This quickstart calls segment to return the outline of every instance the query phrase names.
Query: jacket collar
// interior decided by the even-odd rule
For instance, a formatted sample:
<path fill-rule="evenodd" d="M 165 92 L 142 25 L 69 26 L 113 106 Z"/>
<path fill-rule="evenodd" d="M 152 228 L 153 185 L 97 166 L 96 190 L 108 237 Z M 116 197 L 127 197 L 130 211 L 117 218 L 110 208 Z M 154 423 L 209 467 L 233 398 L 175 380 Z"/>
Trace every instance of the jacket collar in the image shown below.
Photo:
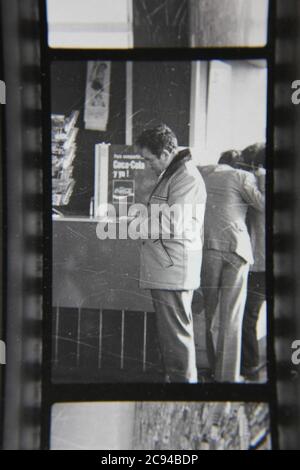
<path fill-rule="evenodd" d="M 183 150 L 178 152 L 173 159 L 160 178 L 159 178 L 152 191 L 149 198 L 149 201 L 158 187 L 161 183 L 161 182 L 167 178 L 169 178 L 181 167 L 188 161 L 192 160 L 190 149 L 185 149 Z"/>
<path fill-rule="evenodd" d="M 191 153 L 189 148 L 182 150 L 177 153 L 169 165 L 160 179 L 160 182 L 166 178 L 168 178 L 174 174 L 177 170 L 187 162 L 191 160 L 192 158 Z"/>

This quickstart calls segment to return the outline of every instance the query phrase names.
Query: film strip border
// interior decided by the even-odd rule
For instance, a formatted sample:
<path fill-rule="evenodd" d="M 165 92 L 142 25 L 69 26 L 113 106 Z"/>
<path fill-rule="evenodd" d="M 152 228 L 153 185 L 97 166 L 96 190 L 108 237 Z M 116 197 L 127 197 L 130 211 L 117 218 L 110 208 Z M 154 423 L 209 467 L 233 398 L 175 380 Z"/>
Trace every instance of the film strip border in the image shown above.
<path fill-rule="evenodd" d="M 297 0 L 286 2 L 278 0 L 277 5 L 275 90 L 274 163 L 274 268 L 275 290 L 274 306 L 275 318 L 275 344 L 277 360 L 277 384 L 279 407 L 278 411 L 280 442 L 281 449 L 292 450 L 299 449 L 300 437 L 300 368 L 298 360 L 300 356 L 296 351 L 300 349 L 299 282 L 299 268 L 298 255 L 300 246 L 299 241 L 299 176 L 300 172 L 299 155 L 299 133 L 297 128 L 299 124 L 300 110 L 294 102 L 293 93 L 295 80 L 300 79 L 300 69 L 298 60 L 300 51 L 300 9 Z"/>
<path fill-rule="evenodd" d="M 7 266 L 6 292 L 7 332 L 7 360 L 11 366 L 5 369 L 6 381 L 5 393 L 7 397 L 4 420 L 7 431 L 4 448 L 36 449 L 40 447 L 41 362 L 42 358 L 41 344 L 42 318 L 42 219 L 42 180 L 42 159 L 40 83 L 39 21 L 36 0 L 10 1 L 1 0 L 2 18 L 7 18 L 3 28 L 4 42 L 11 41 L 4 56 L 6 73 L 5 80 L 12 85 L 7 91 L 6 120 L 6 185 L 8 189 L 7 210 L 6 250 L 9 255 Z M 298 147 L 296 127 L 297 121 L 297 110 L 291 102 L 291 83 L 298 78 L 297 49 L 296 43 L 299 39 L 295 14 L 297 10 L 297 0 L 286 2 L 278 0 L 278 13 L 276 85 L 275 142 L 276 147 L 274 181 L 276 191 L 274 220 L 275 224 L 274 261 L 276 287 L 275 306 L 276 350 L 278 358 L 278 386 L 280 406 L 278 415 L 281 427 L 281 448 L 297 448 L 299 444 L 299 380 L 291 358 L 293 341 L 300 337 L 299 318 L 297 314 L 298 302 L 297 266 L 296 257 L 298 243 L 296 219 L 297 203 L 297 182 L 296 175 L 299 165 L 297 161 Z M 20 18 L 19 23 L 9 22 L 9 18 Z M 12 431 L 19 428 L 18 434 Z"/>
<path fill-rule="evenodd" d="M 269 404 L 271 413 L 272 440 L 274 449 L 278 449 L 276 376 L 274 368 L 275 362 L 273 342 L 273 336 L 268 347 L 269 368 L 269 375 L 271 379 L 268 384 L 252 385 L 225 384 L 221 387 L 217 384 L 208 384 L 204 387 L 194 388 L 187 388 L 178 384 L 173 384 L 168 388 L 160 385 L 159 390 L 155 384 L 147 384 L 147 390 L 145 394 L 145 387 L 137 386 L 133 384 L 122 384 L 122 400 L 131 401 L 142 401 L 147 397 L 154 401 L 166 400 L 170 401 L 181 400 L 183 396 L 187 401 L 200 400 L 208 402 L 218 401 L 263 402 Z M 120 390 L 114 385 L 93 384 L 92 388 L 89 384 L 65 384 L 61 385 L 49 384 L 49 388 L 44 387 L 46 399 L 44 401 L 45 416 L 47 413 L 46 408 L 50 409 L 53 404 L 68 402 L 99 401 L 99 396 L 102 401 L 120 401 Z M 235 59 L 248 60 L 253 57 L 267 59 L 272 70 L 270 76 L 269 108 L 273 106 L 273 26 L 269 36 L 269 44 L 267 48 L 215 49 L 201 49 L 201 59 L 209 60 L 219 58 L 231 60 Z M 100 53 L 87 50 L 54 50 L 48 49 L 48 60 L 92 60 Z M 141 49 L 131 51 L 126 55 L 121 51 L 101 51 L 101 56 L 108 60 L 144 60 L 145 52 Z M 46 415 L 43 428 L 42 447 L 46 449 L 49 442 L 50 417 L 48 412 L 48 423 Z M 184 60 L 199 60 L 199 50 L 181 50 L 184 54 Z M 269 123 L 269 153 L 271 157 L 273 150 L 273 141 L 270 137 L 273 133 L 273 110 L 271 110 L 271 117 Z M 165 51 L 158 51 L 154 49 L 151 53 L 151 60 L 166 60 Z M 167 50 L 167 56 L 168 60 L 177 60 L 181 52 Z M 271 7 L 270 26 L 275 22 L 275 10 Z M 271 331 L 274 332 L 274 322 L 270 317 Z M 272 198 L 272 185 L 270 185 L 270 194 Z M 272 272 L 273 263 L 271 261 L 270 266 Z M 48 322 L 48 328 L 52 324 Z M 272 318 L 272 307 L 270 309 Z M 271 280 L 273 285 L 273 276 Z"/>
<path fill-rule="evenodd" d="M 6 84 L 7 98 L 5 108 L 5 158 L 6 220 L 5 235 L 4 239 L 6 255 L 4 300 L 5 300 L 6 362 L 3 372 L 5 379 L 4 397 L 5 403 L 3 420 L 5 431 L 3 442 L 3 449 L 38 449 L 40 445 L 40 422 L 42 345 L 41 340 L 42 318 L 42 270 L 43 254 L 42 231 L 42 212 L 43 208 L 42 193 L 42 140 L 41 105 L 40 48 L 38 4 L 37 0 L 12 1 L 1 0 L 4 78 Z"/>
<path fill-rule="evenodd" d="M 20 356 L 26 366 L 26 372 L 21 374 L 17 364 L 16 368 L 13 372 L 10 365 L 10 372 L 6 377 L 12 381 L 7 380 L 6 395 L 7 399 L 6 408 L 6 420 L 5 424 L 7 437 L 5 443 L 5 448 L 31 449 L 40 447 L 40 427 L 43 422 L 49 426 L 46 413 L 41 420 L 40 407 L 41 399 L 40 395 L 41 387 L 41 377 L 44 376 L 44 384 L 46 382 L 46 389 L 49 377 L 45 379 L 48 371 L 50 377 L 50 371 L 46 370 L 45 374 L 41 372 L 41 357 L 39 353 L 41 344 L 41 333 L 40 322 L 42 314 L 42 309 L 36 311 L 34 316 L 32 309 L 32 318 L 33 322 L 27 323 L 25 315 L 18 317 L 19 313 L 18 308 L 14 314 L 19 321 L 18 327 L 20 331 L 26 331 L 26 335 L 20 337 L 20 341 L 23 342 L 22 349 L 26 349 L 27 342 L 32 334 L 31 339 L 36 345 L 36 354 L 32 361 L 29 361 L 27 357 Z M 226 390 L 217 392 L 214 387 L 206 390 L 206 399 L 218 399 L 221 401 L 230 395 L 235 399 L 250 401 L 254 395 L 264 401 L 268 401 L 268 394 L 264 387 L 259 386 L 255 388 L 247 387 L 248 391 L 229 386 Z M 40 132 L 41 118 L 39 115 L 39 106 L 35 110 L 30 106 L 20 124 L 26 134 L 27 125 L 38 134 Z M 72 400 L 76 400 L 80 401 L 85 394 L 86 389 L 82 387 L 78 388 L 71 386 L 66 386 L 62 392 L 57 390 L 57 395 L 52 396 L 52 400 L 60 401 L 64 399 L 69 399 L 72 394 Z M 25 29 L 28 41 L 31 35 L 33 45 L 37 25 L 32 22 L 31 14 L 34 3 L 27 0 L 23 4 L 29 16 L 27 24 L 31 26 Z M 34 63 L 21 68 L 25 70 L 24 75 L 29 84 L 36 84 L 38 87 L 39 80 L 35 80 L 39 73 L 39 63 Z M 18 398 L 20 405 L 18 412 L 11 413 L 16 402 L 14 396 L 9 396 L 8 392 L 9 382 L 12 387 L 20 389 Z M 38 208 L 42 209 L 39 190 L 35 195 L 31 194 L 31 209 L 32 207 L 32 202 L 35 201 L 36 214 L 40 221 L 44 219 Z M 31 168 L 33 171 L 46 167 L 41 164 L 42 149 L 36 149 L 36 162 L 30 160 Z M 41 290 L 39 274 L 35 279 L 31 276 L 31 286 L 36 294 L 35 299 L 43 300 L 39 297 Z M 39 245 L 41 232 L 37 230 L 32 238 L 32 242 L 31 246 L 33 257 L 37 255 L 36 250 Z M 10 324 L 8 321 L 8 331 L 12 344 L 15 339 L 17 332 L 10 329 Z M 112 399 L 115 391 L 115 399 L 119 398 L 119 393 L 109 387 L 108 393 Z M 96 389 L 94 396 L 88 394 L 90 399 L 99 399 L 99 393 Z M 26 245 L 24 249 L 25 257 L 19 257 L 25 260 L 30 251 Z M 13 356 L 8 349 L 9 363 L 11 358 L 17 362 L 17 357 Z M 42 181 L 42 176 L 37 173 L 36 178 L 37 184 Z M 178 389 L 179 398 L 187 394 Z M 32 365 L 31 369 L 31 376 L 27 373 L 28 365 Z M 21 293 L 19 300 L 27 307 Z M 23 153 L 19 151 L 17 164 L 18 164 Z M 20 429 L 18 434 L 9 431 L 13 429 Z M 11 293 L 8 291 L 8 298 L 14 300 Z M 31 391 L 35 390 L 35 395 L 31 393 L 26 394 L 27 390 Z M 35 331 L 31 328 L 31 323 L 36 325 Z M 27 162 L 27 158 L 24 164 L 26 174 Z M 22 109 L 22 105 L 18 108 L 14 108 L 14 111 Z M 21 24 L 23 20 L 22 13 L 20 10 Z M 27 191 L 23 191 L 27 201 Z M 38 59 L 40 55 L 36 54 L 34 58 Z M 15 174 L 19 172 L 15 167 Z M 47 331 L 43 338 L 46 339 Z M 11 279 L 8 275 L 8 283 Z M 177 397 L 173 394 L 173 400 Z M 192 393 L 190 399 L 194 398 Z M 127 387 L 129 392 L 131 387 Z M 22 276 L 19 280 L 23 281 Z M 155 386 L 152 391 L 155 392 Z M 28 8 L 29 2 L 31 6 Z M 22 419 L 25 415 L 26 419 Z M 46 402 L 46 407 L 49 406 Z"/>
<path fill-rule="evenodd" d="M 3 422 L 4 390 L 4 367 L 6 360 L 6 349 L 5 336 L 4 315 L 5 305 L 3 297 L 4 289 L 3 285 L 4 283 L 4 278 L 3 274 L 5 265 L 4 258 L 4 252 L 3 237 L 0 236 L 0 250 L 2 254 L 0 266 L 0 334 L 0 449 L 3 445 Z M 0 208 L 4 207 L 4 195 L 5 191 L 4 186 L 4 107 L 6 102 L 6 88 L 3 75 L 2 76 L 3 66 L 3 51 L 1 47 L 0 50 L 0 93 L 0 169 Z M 4 220 L 4 211 L 0 209 L 0 233 L 3 234 Z M 2 35 L 2 26 L 0 23 L 0 44 L 3 44 Z"/>

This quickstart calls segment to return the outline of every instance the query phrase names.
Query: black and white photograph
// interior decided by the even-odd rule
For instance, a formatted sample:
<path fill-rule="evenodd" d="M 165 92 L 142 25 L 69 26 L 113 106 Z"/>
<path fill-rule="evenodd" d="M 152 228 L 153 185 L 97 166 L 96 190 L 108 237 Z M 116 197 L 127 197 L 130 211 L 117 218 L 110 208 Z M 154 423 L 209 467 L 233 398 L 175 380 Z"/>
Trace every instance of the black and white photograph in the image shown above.
<path fill-rule="evenodd" d="M 107 402 L 95 403 L 65 403 L 55 404 L 52 409 L 51 448 L 53 450 L 135 450 L 150 450 L 154 451 L 175 450 L 195 451 L 216 450 L 248 450 L 265 451 L 272 450 L 272 441 L 270 433 L 270 419 L 268 405 L 261 403 L 252 403 L 212 402 L 208 403 L 198 402 Z M 117 455 L 113 453 L 102 458 L 110 459 L 110 463 L 116 463 Z M 162 456 L 156 455 L 157 464 Z M 192 459 L 191 455 L 186 455 L 185 459 Z M 185 464 L 192 463 L 186 460 Z"/>
<path fill-rule="evenodd" d="M 52 178 L 53 222 L 53 268 L 52 377 L 55 383 L 116 383 L 129 382 L 184 383 L 265 383 L 267 379 L 267 311 L 265 289 L 265 200 L 267 97 L 267 63 L 263 60 L 228 61 L 213 60 L 209 61 L 141 61 L 129 62 L 53 61 L 51 69 Z M 91 70 L 104 71 L 103 84 L 91 76 Z M 89 126 L 88 115 L 93 100 L 92 120 L 101 126 Z"/>
<path fill-rule="evenodd" d="M 299 224 L 297 220 L 298 149 L 297 114 L 299 107 L 299 45 L 297 0 L 259 0 L 0 0 L 0 143 L 1 159 L 0 190 L 4 210 L 0 213 L 2 260 L 0 268 L 2 302 L 0 306 L 0 450 L 94 450 L 95 465 L 199 465 L 201 450 L 269 451 L 299 448 L 299 338 L 297 256 Z"/>
<path fill-rule="evenodd" d="M 60 49 L 126 49 L 137 48 L 216 47 L 263 47 L 267 44 L 268 24 L 268 14 L 269 0 L 112 0 L 47 0 L 48 38 L 50 47 Z"/>

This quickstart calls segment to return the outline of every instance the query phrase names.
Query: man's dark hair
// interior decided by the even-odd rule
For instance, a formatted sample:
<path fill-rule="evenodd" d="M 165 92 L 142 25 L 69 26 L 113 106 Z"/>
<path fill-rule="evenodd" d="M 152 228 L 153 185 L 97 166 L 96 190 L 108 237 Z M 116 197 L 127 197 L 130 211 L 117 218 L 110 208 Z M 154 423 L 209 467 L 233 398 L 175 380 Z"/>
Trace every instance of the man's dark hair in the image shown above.
<path fill-rule="evenodd" d="M 240 156 L 240 152 L 236 150 L 229 150 L 222 153 L 218 162 L 218 164 L 225 164 L 235 167 L 237 162 L 238 162 Z"/>
<path fill-rule="evenodd" d="M 265 143 L 257 143 L 252 145 L 251 145 L 244 149 L 242 153 L 242 159 L 246 167 L 255 167 L 257 168 L 260 167 L 266 168 L 266 148 Z"/>
<path fill-rule="evenodd" d="M 142 148 L 146 148 L 159 158 L 164 150 L 171 152 L 177 148 L 178 144 L 177 139 L 173 131 L 169 127 L 164 124 L 161 124 L 153 128 L 144 130 L 139 136 L 136 141 L 137 147 Z"/>

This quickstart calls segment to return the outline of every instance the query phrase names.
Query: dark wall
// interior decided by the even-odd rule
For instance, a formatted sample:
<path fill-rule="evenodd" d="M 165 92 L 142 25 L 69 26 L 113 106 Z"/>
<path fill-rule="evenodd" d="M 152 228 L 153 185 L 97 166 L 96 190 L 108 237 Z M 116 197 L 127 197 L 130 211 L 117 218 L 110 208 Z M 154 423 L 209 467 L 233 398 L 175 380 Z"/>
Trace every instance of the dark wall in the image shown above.
<path fill-rule="evenodd" d="M 134 47 L 187 47 L 189 43 L 188 20 L 188 0 L 133 0 L 133 7 L 134 29 Z"/>
<path fill-rule="evenodd" d="M 84 109 L 87 63 L 83 61 L 57 61 L 52 64 L 51 93 L 51 113 L 69 114 L 74 110 L 80 110 L 80 115 L 77 125 L 80 129 L 77 139 L 77 154 L 74 164 L 74 177 L 76 184 L 69 205 L 58 209 L 67 214 L 88 215 L 90 203 L 94 188 L 94 151 L 96 143 L 107 142 L 113 144 L 125 144 L 126 112 L 126 62 L 112 62 L 110 105 L 108 127 L 106 132 L 84 130 Z M 163 122 L 170 126 L 176 134 L 180 145 L 189 145 L 190 93 L 191 67 L 190 62 L 134 62 L 133 67 L 133 141 L 145 127 Z"/>
<path fill-rule="evenodd" d="M 69 114 L 72 110 L 80 110 L 80 115 L 79 120 L 77 125 L 82 129 L 84 128 L 84 108 L 86 80 L 87 62 L 83 61 L 57 61 L 52 64 L 52 75 L 51 79 L 52 85 L 52 98 L 51 102 L 52 108 L 51 113 Z M 125 114 L 126 74 L 126 65 L 124 61 L 122 62 L 112 62 L 111 69 L 110 107 L 108 124 L 106 132 L 91 131 L 97 136 L 97 142 L 108 142 L 116 144 L 121 144 L 125 143 Z"/>
<path fill-rule="evenodd" d="M 76 158 L 74 161 L 74 177 L 76 184 L 69 205 L 58 209 L 67 214 L 89 215 L 89 210 L 90 200 L 93 195 L 94 185 L 94 155 L 95 145 L 102 142 L 121 144 L 125 144 L 126 76 L 126 66 L 125 62 L 112 62 L 111 77 L 111 88 L 109 118 L 106 132 L 84 130 L 84 110 L 86 79 L 87 63 L 83 61 L 57 61 L 52 64 L 51 89 L 51 112 L 58 114 L 69 114 L 74 110 L 79 110 L 80 114 L 79 119 L 76 125 L 80 130 L 77 139 L 77 149 Z"/>
<path fill-rule="evenodd" d="M 134 115 L 133 120 L 133 138 L 135 139 L 144 128 L 164 122 L 174 131 L 178 138 L 179 144 L 185 146 L 189 145 L 190 98 L 191 66 L 190 62 L 136 62 L 133 66 L 133 111 Z"/>

